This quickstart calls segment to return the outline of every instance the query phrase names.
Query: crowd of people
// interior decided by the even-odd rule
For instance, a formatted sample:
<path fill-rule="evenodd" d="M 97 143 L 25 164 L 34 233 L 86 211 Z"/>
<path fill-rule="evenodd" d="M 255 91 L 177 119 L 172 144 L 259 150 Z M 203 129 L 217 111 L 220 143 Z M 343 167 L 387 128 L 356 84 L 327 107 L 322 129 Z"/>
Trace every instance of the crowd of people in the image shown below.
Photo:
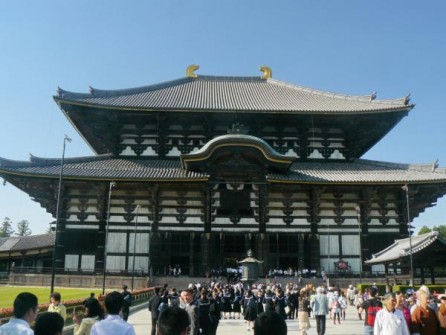
<path fill-rule="evenodd" d="M 149 309 L 152 314 L 152 334 L 168 335 L 175 333 L 163 332 L 164 325 L 160 324 L 164 311 L 169 311 L 173 308 L 181 309 L 187 313 L 189 322 L 187 327 L 192 335 L 216 334 L 220 319 L 243 319 L 248 331 L 258 334 L 257 323 L 264 318 L 270 320 L 281 320 L 270 334 L 276 334 L 283 323 L 285 330 L 279 334 L 286 334 L 286 320 L 298 318 L 299 322 L 299 331 L 301 335 L 306 335 L 313 318 L 318 335 L 325 335 L 327 321 L 340 326 L 346 318 L 346 311 L 349 306 L 357 310 L 357 319 L 364 321 L 364 334 L 377 335 L 446 335 L 446 295 L 432 296 L 427 287 L 423 286 L 417 291 L 387 293 L 379 298 L 377 285 L 373 285 L 363 292 L 350 285 L 347 290 L 323 285 L 316 287 L 310 284 L 301 287 L 297 284 L 289 284 L 283 287 L 279 283 L 254 285 L 250 288 L 240 283 L 234 284 L 223 284 L 219 282 L 213 282 L 209 284 L 190 284 L 188 288 L 180 292 L 175 289 L 168 290 L 167 285 L 157 290 L 156 294 L 149 304 Z"/>
<path fill-rule="evenodd" d="M 98 301 L 93 292 L 83 303 L 83 315 L 78 315 L 74 310 L 72 317 L 74 328 L 74 335 L 136 335 L 132 325 L 126 322 L 133 297 L 124 284 L 122 292 L 114 291 L 107 294 L 102 305 Z M 65 306 L 61 302 L 61 293 L 55 292 L 50 295 L 50 304 L 46 312 L 39 313 L 38 297 L 32 293 L 24 292 L 17 295 L 13 303 L 13 315 L 8 322 L 0 327 L 0 335 L 62 335 L 67 316 L 67 311 Z M 34 322 L 34 330 L 30 327 Z"/>
<path fill-rule="evenodd" d="M 182 275 L 182 270 L 180 266 L 178 265 L 174 265 L 176 266 L 169 266 L 168 271 L 168 275 L 172 277 L 178 277 Z"/>
<path fill-rule="evenodd" d="M 410 289 L 405 292 L 388 292 L 383 297 L 378 297 L 378 287 L 373 285 L 362 292 L 351 285 L 344 291 L 337 287 L 327 287 L 323 284 L 317 287 L 310 284 L 301 287 L 297 284 L 290 283 L 282 287 L 281 283 L 265 284 L 259 283 L 250 287 L 240 282 L 233 284 L 224 284 L 218 280 L 207 284 L 190 284 L 186 289 L 179 291 L 166 285 L 155 288 L 155 293 L 148 303 L 152 321 L 151 335 L 215 335 L 222 319 L 241 319 L 245 324 L 247 331 L 256 334 L 287 334 L 286 319 L 299 319 L 299 334 L 306 335 L 313 318 L 318 335 L 325 335 L 326 324 L 329 320 L 335 325 L 343 324 L 348 306 L 357 310 L 357 318 L 364 321 L 364 335 L 446 335 L 446 295 L 432 294 L 425 285 L 416 291 Z M 135 335 L 134 327 L 127 322 L 132 297 L 125 284 L 121 292 L 114 291 L 106 295 L 102 306 L 93 294 L 83 302 L 83 316 L 73 312 L 74 335 L 111 335 L 116 334 Z M 13 305 L 13 314 L 8 323 L 0 327 L 0 335 L 18 334 L 31 335 L 61 335 L 67 316 L 66 308 L 61 302 L 61 295 L 56 292 L 50 295 L 50 304 L 47 312 L 39 313 L 38 299 L 33 293 L 25 292 L 17 296 Z M 34 330 L 29 326 L 35 321 Z"/>

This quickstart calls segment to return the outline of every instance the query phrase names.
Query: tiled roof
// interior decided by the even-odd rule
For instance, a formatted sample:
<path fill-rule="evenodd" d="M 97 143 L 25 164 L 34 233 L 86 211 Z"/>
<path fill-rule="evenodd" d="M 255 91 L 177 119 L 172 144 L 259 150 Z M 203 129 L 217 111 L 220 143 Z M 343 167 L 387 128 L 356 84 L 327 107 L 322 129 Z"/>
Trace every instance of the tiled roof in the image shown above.
<path fill-rule="evenodd" d="M 199 76 L 195 78 L 187 77 L 163 83 L 143 87 L 120 90 L 100 90 L 91 88 L 89 93 L 76 93 L 59 89 L 55 100 L 59 102 L 114 108 L 121 108 L 153 110 L 171 110 L 188 111 L 192 110 L 215 111 L 300 112 L 346 113 L 353 112 L 365 112 L 400 110 L 410 110 L 413 106 L 407 97 L 393 100 L 383 100 L 375 99 L 376 95 L 358 96 L 345 95 L 307 88 L 269 78 L 251 77 Z"/>
<path fill-rule="evenodd" d="M 209 176 L 204 173 L 199 173 L 188 171 L 181 169 L 181 165 L 179 159 L 173 160 L 158 160 L 154 159 L 150 160 L 118 158 L 114 158 L 110 155 L 75 158 L 66 158 L 64 162 L 64 169 L 63 174 L 65 178 L 92 179 L 97 178 L 108 179 L 163 180 L 201 180 Z M 0 158 L 0 173 L 3 171 L 13 172 L 18 174 L 53 177 L 59 176 L 60 172 L 60 159 L 44 159 L 35 157 L 31 157 L 30 162 L 22 162 L 6 160 Z"/>
<path fill-rule="evenodd" d="M 47 234 L 36 235 L 24 236 L 13 236 L 8 238 L 4 238 L 0 239 L 0 252 L 2 252 L 28 250 L 53 247 L 54 241 L 54 234 L 51 233 Z"/>
<path fill-rule="evenodd" d="M 412 253 L 415 254 L 425 249 L 429 246 L 437 241 L 445 245 L 446 247 L 446 241 L 442 239 L 437 231 L 433 231 L 428 233 L 411 237 L 412 241 L 408 238 L 397 240 L 393 244 L 381 251 L 373 255 L 371 260 L 364 261 L 367 264 L 381 264 L 397 260 L 404 257 L 409 256 L 412 249 Z M 410 243 L 412 243 L 412 248 L 410 246 Z"/>
<path fill-rule="evenodd" d="M 432 169 L 432 165 L 421 165 L 399 164 L 358 159 L 351 162 L 303 162 L 295 161 L 287 173 L 270 173 L 265 177 L 272 182 L 332 183 L 353 184 L 376 183 L 389 183 L 446 182 L 446 169 L 442 168 Z M 75 179 L 94 179 L 117 180 L 121 179 L 142 180 L 170 180 L 197 181 L 209 179 L 208 173 L 188 171 L 181 168 L 181 164 L 179 158 L 170 160 L 146 159 L 115 158 L 110 155 L 101 155 L 93 157 L 69 158 L 65 159 L 64 170 L 64 177 Z M 30 162 L 5 160 L 0 158 L 0 174 L 6 175 L 10 174 L 43 177 L 58 178 L 60 171 L 60 159 L 45 159 L 32 157 Z"/>
<path fill-rule="evenodd" d="M 436 169 L 432 172 L 432 165 L 416 165 L 381 162 L 361 159 L 357 159 L 351 162 L 301 162 L 297 161 L 293 163 L 288 174 L 284 175 L 280 174 L 271 174 L 267 176 L 269 180 L 294 182 L 333 183 L 348 183 L 352 184 L 369 183 L 393 183 L 420 182 L 446 182 L 446 169 Z"/>

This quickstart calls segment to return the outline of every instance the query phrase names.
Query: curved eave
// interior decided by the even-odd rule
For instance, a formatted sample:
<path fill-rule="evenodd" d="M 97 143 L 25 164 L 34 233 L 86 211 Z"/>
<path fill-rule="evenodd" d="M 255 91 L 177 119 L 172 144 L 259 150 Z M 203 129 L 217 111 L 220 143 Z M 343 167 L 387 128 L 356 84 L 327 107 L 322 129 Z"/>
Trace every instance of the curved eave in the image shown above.
<path fill-rule="evenodd" d="M 274 109 L 258 109 L 248 110 L 244 108 L 236 109 L 238 108 L 223 109 L 219 108 L 215 109 L 209 108 L 179 108 L 157 107 L 125 106 L 127 105 L 111 105 L 96 103 L 78 101 L 60 98 L 55 95 L 53 98 L 62 110 L 64 104 L 72 106 L 86 107 L 89 108 L 98 108 L 106 110 L 112 110 L 134 112 L 179 112 L 188 113 L 192 112 L 213 113 L 219 112 L 226 113 L 238 113 L 242 112 L 247 113 L 251 113 L 278 114 L 276 113 L 287 114 L 316 115 L 340 115 L 363 114 L 389 113 L 408 112 L 415 107 L 415 104 L 411 104 L 404 106 L 383 106 L 382 108 L 366 109 L 338 110 L 322 110 L 318 109 L 300 110 L 282 109 L 278 110 Z"/>
<path fill-rule="evenodd" d="M 365 263 L 370 265 L 379 264 L 389 264 L 397 262 L 404 258 L 417 253 L 421 252 L 426 249 L 430 246 L 435 243 L 440 243 L 446 246 L 446 241 L 439 236 L 438 232 L 435 231 L 428 233 L 423 238 L 423 235 L 419 236 L 412 237 L 412 248 L 408 244 L 409 238 L 397 240 L 393 244 L 388 247 L 377 253 L 372 255 L 372 259 L 365 261 Z M 399 253 L 395 255 L 390 254 L 393 248 L 396 253 L 399 249 Z"/>
<path fill-rule="evenodd" d="M 230 135 L 225 135 L 214 138 L 201 148 L 201 149 L 194 153 L 181 155 L 181 163 L 183 168 L 187 170 L 190 168 L 192 163 L 199 164 L 206 161 L 220 149 L 229 148 L 252 148 L 260 152 L 262 156 L 272 167 L 287 171 L 294 160 L 294 158 L 285 156 L 278 153 L 264 141 L 256 137 L 247 135 L 232 134 Z"/>

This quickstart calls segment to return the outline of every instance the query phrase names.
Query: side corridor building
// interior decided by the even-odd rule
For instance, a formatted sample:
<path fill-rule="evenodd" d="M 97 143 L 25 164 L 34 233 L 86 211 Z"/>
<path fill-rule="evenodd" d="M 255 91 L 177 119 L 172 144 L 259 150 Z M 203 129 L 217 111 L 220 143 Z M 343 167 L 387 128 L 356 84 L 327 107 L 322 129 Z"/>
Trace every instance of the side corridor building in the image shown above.
<path fill-rule="evenodd" d="M 205 275 L 210 269 L 234 265 L 251 248 L 256 258 L 263 260 L 263 271 L 278 267 L 333 272 L 338 261 L 347 261 L 353 271 L 372 270 L 371 265 L 361 265 L 362 261 L 408 234 L 408 223 L 446 194 L 446 170 L 432 165 L 415 165 L 366 160 L 360 158 L 405 117 L 414 106 L 408 97 L 390 100 L 377 99 L 376 95 L 352 96 L 316 90 L 272 79 L 270 68 L 261 67 L 262 75 L 254 77 L 210 76 L 195 73 L 199 66 L 189 66 L 184 78 L 137 88 L 117 90 L 102 90 L 91 88 L 89 93 L 75 93 L 60 89 L 54 99 L 64 114 L 95 153 L 92 157 L 67 158 L 63 162 L 63 170 L 56 255 L 57 268 L 72 270 L 102 272 L 105 263 L 108 272 L 127 273 L 134 270 L 163 274 L 169 266 L 180 266 L 184 274 Z M 26 193 L 56 217 L 58 187 L 62 163 L 60 158 L 32 157 L 28 162 L 0 159 L 0 176 Z"/>

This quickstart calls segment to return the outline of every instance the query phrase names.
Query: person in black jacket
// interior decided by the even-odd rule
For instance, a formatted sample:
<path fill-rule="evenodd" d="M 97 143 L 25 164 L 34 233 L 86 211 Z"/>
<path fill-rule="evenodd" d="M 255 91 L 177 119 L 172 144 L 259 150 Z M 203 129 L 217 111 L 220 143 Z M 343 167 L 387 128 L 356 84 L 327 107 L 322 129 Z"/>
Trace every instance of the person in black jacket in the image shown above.
<path fill-rule="evenodd" d="M 123 285 L 122 289 L 123 289 L 122 293 L 121 293 L 124 299 L 124 304 L 122 308 L 122 317 L 124 321 L 127 321 L 129 316 L 130 311 L 130 307 L 132 303 L 132 297 L 131 293 L 126 289 L 128 289 L 127 285 Z"/>
<path fill-rule="evenodd" d="M 156 335 L 156 327 L 158 318 L 160 313 L 159 309 L 160 303 L 161 305 L 160 288 L 158 287 L 156 288 L 155 289 L 155 295 L 150 299 L 149 303 L 148 308 L 151 313 L 152 325 L 151 331 L 151 335 Z"/>

